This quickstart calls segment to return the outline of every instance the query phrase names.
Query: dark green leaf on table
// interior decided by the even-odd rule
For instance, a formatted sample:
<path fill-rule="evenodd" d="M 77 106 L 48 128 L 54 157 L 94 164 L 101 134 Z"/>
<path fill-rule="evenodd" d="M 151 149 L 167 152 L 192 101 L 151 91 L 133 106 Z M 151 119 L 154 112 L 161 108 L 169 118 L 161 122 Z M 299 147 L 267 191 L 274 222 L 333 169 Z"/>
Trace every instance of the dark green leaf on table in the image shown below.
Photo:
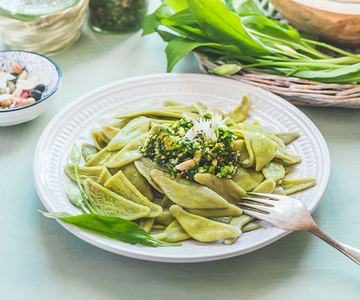
<path fill-rule="evenodd" d="M 66 212 L 58 213 L 51 213 L 41 212 L 45 217 L 59 219 L 69 224 L 71 224 L 91 232 L 114 239 L 134 245 L 139 244 L 156 247 L 160 244 L 171 246 L 179 246 L 182 244 L 172 244 L 161 241 L 154 238 L 138 225 L 130 221 L 117 217 L 104 216 L 96 214 L 87 214 L 72 216 Z"/>

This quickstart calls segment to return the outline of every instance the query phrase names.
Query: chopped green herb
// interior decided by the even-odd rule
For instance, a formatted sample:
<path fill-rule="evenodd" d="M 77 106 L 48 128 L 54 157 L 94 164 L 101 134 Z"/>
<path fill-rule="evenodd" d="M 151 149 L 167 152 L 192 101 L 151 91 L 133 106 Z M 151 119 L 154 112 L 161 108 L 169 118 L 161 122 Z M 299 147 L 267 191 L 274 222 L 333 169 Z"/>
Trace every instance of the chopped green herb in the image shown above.
<path fill-rule="evenodd" d="M 140 148 L 145 156 L 166 167 L 172 176 L 178 178 L 182 177 L 190 180 L 194 180 L 194 175 L 198 173 L 209 173 L 222 178 L 231 178 L 240 164 L 240 151 L 231 151 L 235 138 L 235 134 L 222 126 L 223 121 L 219 120 L 219 117 L 206 113 L 200 121 L 193 121 L 187 117 L 183 118 L 166 128 L 160 129 L 154 134 L 147 137 L 144 143 Z M 187 165 L 184 167 L 179 165 L 183 163 Z"/>

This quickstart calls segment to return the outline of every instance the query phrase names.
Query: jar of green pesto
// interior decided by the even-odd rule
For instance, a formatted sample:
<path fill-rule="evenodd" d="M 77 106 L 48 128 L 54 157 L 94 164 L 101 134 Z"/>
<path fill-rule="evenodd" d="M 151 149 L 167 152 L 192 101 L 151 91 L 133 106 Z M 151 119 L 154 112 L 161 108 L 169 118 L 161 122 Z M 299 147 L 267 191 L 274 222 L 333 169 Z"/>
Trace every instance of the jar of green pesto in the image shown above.
<path fill-rule="evenodd" d="M 139 30 L 141 27 L 142 22 L 147 12 L 147 0 L 90 0 L 89 9 L 89 22 L 92 29 L 98 32 L 110 34 L 114 34 L 132 32 Z"/>

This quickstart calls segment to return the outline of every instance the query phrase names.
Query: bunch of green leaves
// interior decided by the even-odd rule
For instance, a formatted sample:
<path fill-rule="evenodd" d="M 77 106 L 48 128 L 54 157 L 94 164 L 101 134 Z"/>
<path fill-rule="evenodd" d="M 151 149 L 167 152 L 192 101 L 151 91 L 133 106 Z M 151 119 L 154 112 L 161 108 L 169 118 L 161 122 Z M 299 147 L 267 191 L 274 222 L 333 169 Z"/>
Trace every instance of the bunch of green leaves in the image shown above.
<path fill-rule="evenodd" d="M 357 83 L 360 79 L 360 57 L 325 43 L 320 42 L 313 38 L 306 38 L 295 29 L 289 25 L 267 18 L 259 7 L 252 0 L 226 0 L 226 4 L 219 0 L 164 0 L 158 9 L 153 13 L 145 17 L 143 24 L 143 35 L 157 32 L 168 45 L 165 50 L 168 62 L 167 69 L 169 73 L 179 60 L 192 51 L 204 55 L 211 61 L 222 61 L 229 62 L 230 67 L 212 71 L 222 75 L 230 75 L 236 73 L 239 68 L 277 75 L 288 76 L 292 75 L 301 78 L 332 83 Z M 337 58 L 331 57 L 316 49 L 317 45 L 337 52 L 344 56 Z"/>
<path fill-rule="evenodd" d="M 72 204 L 79 208 L 83 214 L 74 216 L 66 212 L 57 212 L 53 213 L 41 212 L 45 217 L 58 219 L 70 224 L 74 225 L 87 231 L 111 238 L 134 245 L 139 244 L 146 246 L 156 247 L 161 244 L 171 246 L 180 246 L 183 244 L 177 243 L 167 243 L 157 239 L 149 234 L 137 224 L 119 217 L 115 217 L 100 215 L 96 212 L 88 201 L 86 196 L 82 190 L 78 173 L 78 165 L 81 159 L 81 153 L 76 144 L 74 144 L 71 153 L 71 160 L 74 166 L 75 175 L 79 191 L 68 184 L 68 189 L 69 199 Z M 83 206 L 84 202 L 91 213 L 87 213 Z"/>

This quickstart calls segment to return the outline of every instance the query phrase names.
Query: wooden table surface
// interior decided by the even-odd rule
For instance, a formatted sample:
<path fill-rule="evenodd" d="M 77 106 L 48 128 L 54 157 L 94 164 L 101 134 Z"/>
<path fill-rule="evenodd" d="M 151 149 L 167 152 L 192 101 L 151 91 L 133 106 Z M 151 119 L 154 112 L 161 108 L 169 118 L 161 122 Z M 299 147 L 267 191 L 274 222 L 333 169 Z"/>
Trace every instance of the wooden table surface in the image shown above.
<path fill-rule="evenodd" d="M 141 37 L 141 33 L 117 36 L 108 36 L 93 32 L 85 24 L 82 36 L 70 49 L 50 58 L 58 64 L 63 73 L 63 83 L 54 103 L 48 111 L 33 121 L 12 127 L 0 127 L 0 299 L 15 300 L 50 299 L 59 300 L 84 299 L 88 300 L 129 299 L 282 299 L 316 300 L 323 299 L 360 299 L 360 267 L 324 242 L 307 232 L 295 232 L 264 248 L 242 256 L 207 263 L 175 264 L 143 261 L 112 254 L 84 242 L 67 231 L 55 221 L 44 218 L 37 210 L 45 210 L 36 192 L 32 177 L 32 163 L 36 143 L 47 124 L 61 109 L 83 94 L 110 82 L 141 75 L 166 72 L 165 43 L 156 35 Z M 331 159 L 331 174 L 330 183 L 325 195 L 312 217 L 329 236 L 360 249 L 360 110 L 333 108 L 299 107 L 321 131 L 329 148 Z M 201 73 L 193 56 L 189 55 L 175 67 L 174 72 Z M 152 0 L 150 10 L 159 4 Z M 7 48 L 0 44 L 1 49 Z"/>

